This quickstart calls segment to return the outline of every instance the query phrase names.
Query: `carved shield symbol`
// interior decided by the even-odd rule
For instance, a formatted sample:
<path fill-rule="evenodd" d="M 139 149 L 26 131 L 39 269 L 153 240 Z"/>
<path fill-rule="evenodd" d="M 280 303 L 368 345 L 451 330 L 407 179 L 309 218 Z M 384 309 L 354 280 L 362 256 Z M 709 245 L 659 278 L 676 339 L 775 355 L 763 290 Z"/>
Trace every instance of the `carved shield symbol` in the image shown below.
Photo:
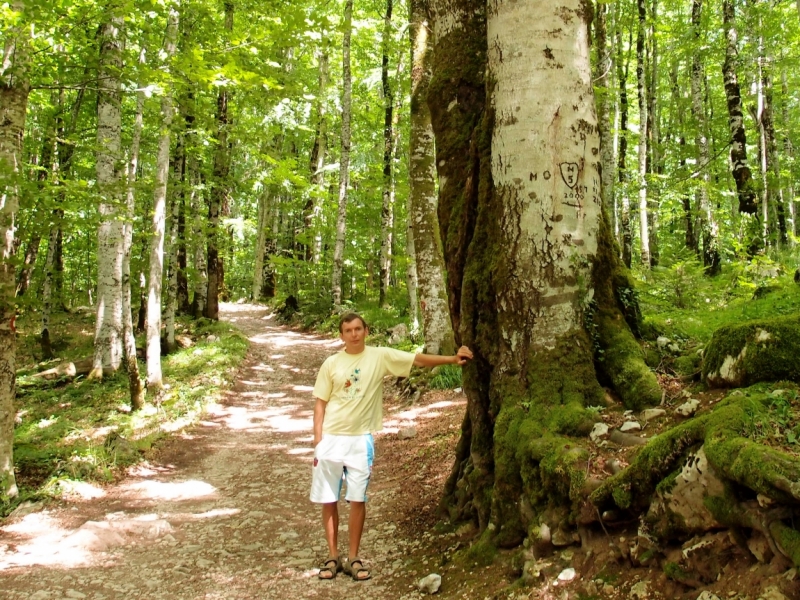
<path fill-rule="evenodd" d="M 563 180 L 570 189 L 574 188 L 577 183 L 579 170 L 578 169 L 578 164 L 573 162 L 565 162 L 560 164 L 560 169 Z"/>

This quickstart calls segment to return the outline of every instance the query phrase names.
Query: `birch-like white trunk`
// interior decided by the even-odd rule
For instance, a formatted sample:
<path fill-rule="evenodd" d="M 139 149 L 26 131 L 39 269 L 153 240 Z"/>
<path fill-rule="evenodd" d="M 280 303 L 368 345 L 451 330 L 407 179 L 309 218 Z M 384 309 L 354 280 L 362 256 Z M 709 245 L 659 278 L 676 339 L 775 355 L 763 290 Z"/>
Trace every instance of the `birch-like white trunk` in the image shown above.
<path fill-rule="evenodd" d="M 98 76 L 96 182 L 100 201 L 99 211 L 101 220 L 98 233 L 97 262 L 97 308 L 94 363 L 90 378 L 102 378 L 104 368 L 115 372 L 122 362 L 123 342 L 122 286 L 124 254 L 124 213 L 119 209 L 123 205 L 121 183 L 123 161 L 121 151 L 121 75 L 123 67 L 123 35 L 124 19 L 115 6 L 106 5 L 106 21 L 100 27 L 100 50 Z"/>
<path fill-rule="evenodd" d="M 439 224 L 437 216 L 438 197 L 436 189 L 436 174 L 434 138 L 430 111 L 426 101 L 431 75 L 432 31 L 421 1 L 412 0 L 410 29 L 412 61 L 411 76 L 412 81 L 410 119 L 411 123 L 409 157 L 409 191 L 410 195 L 409 228 L 415 249 L 419 297 L 419 305 L 421 310 L 426 354 L 451 354 L 455 349 L 454 333 L 450 316 L 444 273 L 444 260 L 439 234 Z"/>
<path fill-rule="evenodd" d="M 647 89 L 645 63 L 646 7 L 645 0 L 638 0 L 638 28 L 636 49 L 637 53 L 637 87 L 639 115 L 638 167 L 637 171 L 640 237 L 640 259 L 643 267 L 648 270 L 651 264 L 648 219 L 647 159 L 648 150 L 647 129 L 647 116 L 648 112 L 647 97 Z"/>
<path fill-rule="evenodd" d="M 154 190 L 154 204 L 149 266 L 147 318 L 147 389 L 157 392 L 163 388 L 161 361 L 161 345 L 160 341 L 162 320 L 161 309 L 164 260 L 164 247 L 167 185 L 168 181 L 171 129 L 174 111 L 171 91 L 168 86 L 163 92 L 161 103 L 162 117 L 156 161 L 156 178 Z M 167 62 L 175 51 L 178 22 L 178 13 L 175 7 L 170 7 L 164 47 L 165 58 Z"/>
<path fill-rule="evenodd" d="M 342 305 L 342 275 L 343 271 L 349 177 L 349 167 L 351 143 L 351 118 L 352 84 L 350 53 L 350 47 L 352 28 L 352 20 L 353 0 L 346 0 L 343 27 L 344 34 L 342 46 L 343 58 L 343 80 L 341 137 L 338 204 L 332 275 L 332 299 L 335 306 Z"/>
<path fill-rule="evenodd" d="M 0 65 L 0 499 L 14 497 L 18 494 L 13 465 L 13 451 L 15 412 L 14 406 L 16 365 L 15 292 L 15 275 L 13 261 L 17 213 L 19 206 L 18 178 L 21 174 L 23 141 L 28 97 L 30 89 L 28 74 L 30 59 L 28 44 L 29 29 L 22 25 L 2 32 L 3 59 Z M 18 12 L 23 12 L 24 4 L 15 1 L 11 7 Z"/>
<path fill-rule="evenodd" d="M 517 284 L 498 291 L 498 329 L 496 334 L 510 350 L 510 361 L 525 361 L 531 350 L 543 349 L 584 326 L 580 308 L 592 295 L 582 282 L 590 280 L 590 263 L 597 250 L 602 209 L 599 154 L 600 143 L 592 89 L 587 24 L 583 16 L 584 4 L 579 0 L 563 0 L 554 4 L 543 0 L 536 2 L 497 2 L 489 6 L 487 27 L 489 75 L 496 82 L 490 100 L 496 114 L 491 146 L 491 169 L 495 190 L 503 205 L 496 231 L 505 241 L 502 246 L 514 254 L 503 267 Z M 500 368 L 526 372 L 520 364 L 504 364 Z"/>
<path fill-rule="evenodd" d="M 123 280 L 123 357 L 128 375 L 132 410 L 138 410 L 144 406 L 144 388 L 140 377 L 132 315 L 132 304 L 131 271 L 130 266 L 133 238 L 133 225 L 135 217 L 135 186 L 139 160 L 140 147 L 143 124 L 143 115 L 145 100 L 145 94 L 141 90 L 137 94 L 137 102 L 127 175 L 127 182 L 126 219 L 124 225 L 124 245 Z M 143 48 L 140 54 L 140 64 L 145 62 L 145 53 Z"/>
<path fill-rule="evenodd" d="M 627 166 L 628 134 L 628 111 L 629 105 L 627 91 L 627 80 L 629 65 L 628 60 L 623 61 L 622 56 L 623 48 L 622 27 L 618 26 L 616 32 L 616 40 L 617 58 L 616 65 L 619 90 L 619 109 L 620 113 L 619 136 L 619 143 L 617 163 L 618 180 L 620 184 L 621 198 L 620 204 L 621 208 L 620 224 L 621 234 L 621 257 L 624 264 L 630 269 L 632 262 L 632 247 L 633 241 L 631 220 L 630 196 L 627 184 L 628 179 Z"/>

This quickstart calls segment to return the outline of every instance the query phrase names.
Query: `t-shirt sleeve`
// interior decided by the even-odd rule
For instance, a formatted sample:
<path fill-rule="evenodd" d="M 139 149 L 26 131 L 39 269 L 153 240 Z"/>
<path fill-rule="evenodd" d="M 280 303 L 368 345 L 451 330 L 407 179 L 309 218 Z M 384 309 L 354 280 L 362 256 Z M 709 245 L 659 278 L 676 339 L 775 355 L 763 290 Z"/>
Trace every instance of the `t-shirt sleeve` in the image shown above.
<path fill-rule="evenodd" d="M 408 377 L 415 358 L 415 354 L 385 347 L 380 350 L 382 350 L 385 374 L 397 377 Z"/>
<path fill-rule="evenodd" d="M 330 358 L 324 361 L 318 373 L 313 392 L 313 396 L 326 402 L 330 400 L 333 386 L 333 381 L 330 372 Z"/>

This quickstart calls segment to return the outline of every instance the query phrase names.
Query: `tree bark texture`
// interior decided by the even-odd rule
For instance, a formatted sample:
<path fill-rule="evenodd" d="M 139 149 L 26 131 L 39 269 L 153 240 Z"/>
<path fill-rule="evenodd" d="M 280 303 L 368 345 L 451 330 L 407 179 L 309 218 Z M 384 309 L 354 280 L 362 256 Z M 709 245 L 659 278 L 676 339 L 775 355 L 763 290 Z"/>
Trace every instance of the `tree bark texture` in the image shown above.
<path fill-rule="evenodd" d="M 622 35 L 621 26 L 617 30 L 617 59 L 616 64 L 619 89 L 620 123 L 619 146 L 617 163 L 618 175 L 622 196 L 620 226 L 622 238 L 621 243 L 621 255 L 623 263 L 628 269 L 632 266 L 632 251 L 633 239 L 631 225 L 630 194 L 626 184 L 627 178 L 628 118 L 628 110 L 627 79 L 629 68 L 629 59 L 622 60 Z"/>
<path fill-rule="evenodd" d="M 609 3 L 597 4 L 595 18 L 595 40 L 598 58 L 595 77 L 598 94 L 598 106 L 599 110 L 598 121 L 600 139 L 601 165 L 601 182 L 603 206 L 611 218 L 615 221 L 616 217 L 614 209 L 614 153 L 611 125 L 611 111 L 612 97 L 609 83 L 612 73 L 612 59 L 611 48 L 608 42 L 608 23 Z"/>
<path fill-rule="evenodd" d="M 390 284 L 393 236 L 394 208 L 393 204 L 394 198 L 393 164 L 394 154 L 394 138 L 393 127 L 394 97 L 389 76 L 389 52 L 392 36 L 392 28 L 391 23 L 393 0 L 386 0 L 386 9 L 382 45 L 382 60 L 381 75 L 384 105 L 384 122 L 383 139 L 384 143 L 383 166 L 381 228 L 381 242 L 379 276 L 379 305 L 383 306 L 386 301 L 386 294 Z"/>
<path fill-rule="evenodd" d="M 314 120 L 316 131 L 309 162 L 312 188 L 309 193 L 309 197 L 304 208 L 303 218 L 306 237 L 305 260 L 318 263 L 321 257 L 322 247 L 322 235 L 315 230 L 314 222 L 318 217 L 320 201 L 325 191 L 325 174 L 324 170 L 327 147 L 327 133 L 328 125 L 327 116 L 326 97 L 328 82 L 328 73 L 329 57 L 327 47 L 320 52 L 318 59 L 318 91 L 315 103 L 315 115 Z"/>
<path fill-rule="evenodd" d="M 413 0 L 410 7 L 411 65 L 411 101 L 410 116 L 411 124 L 409 158 L 409 189 L 410 196 L 409 229 L 413 231 L 413 238 L 419 299 L 422 316 L 426 354 L 452 354 L 455 350 L 455 342 L 448 304 L 448 297 L 444 274 L 444 262 L 440 238 L 437 212 L 436 175 L 434 134 L 427 99 L 431 76 L 431 65 L 433 45 L 432 32 L 424 1 Z"/>
<path fill-rule="evenodd" d="M 123 162 L 121 152 L 121 75 L 123 64 L 123 33 L 124 21 L 120 7 L 111 3 L 106 6 L 106 17 L 100 28 L 100 48 L 98 82 L 96 179 L 100 202 L 99 211 L 101 221 L 98 232 L 97 258 L 98 262 L 96 303 L 97 307 L 94 365 L 89 378 L 102 378 L 104 369 L 117 370 L 122 362 L 123 344 L 122 286 L 124 254 L 124 216 L 119 208 L 124 205 L 121 198 L 121 182 Z"/>
<path fill-rule="evenodd" d="M 735 7 L 733 0 L 723 0 L 723 20 L 726 39 L 726 52 L 722 67 L 727 106 L 731 145 L 729 154 L 731 171 L 737 190 L 739 212 L 754 215 L 757 211 L 757 196 L 753 186 L 751 170 L 748 165 L 746 148 L 747 144 L 741 95 L 737 72 L 738 52 L 738 33 L 736 27 Z"/>
<path fill-rule="evenodd" d="M 637 0 L 638 12 L 638 24 L 636 49 L 637 59 L 637 90 L 639 114 L 638 168 L 637 172 L 640 237 L 640 259 L 643 267 L 648 270 L 651 265 L 648 211 L 647 165 L 648 149 L 647 127 L 648 123 L 647 88 L 645 60 L 646 24 L 647 17 L 645 0 Z"/>
<path fill-rule="evenodd" d="M 343 68 L 342 115 L 340 157 L 338 206 L 336 224 L 336 233 L 333 257 L 332 282 L 332 299 L 335 306 L 341 305 L 342 299 L 342 276 L 343 272 L 349 176 L 349 167 L 351 144 L 351 119 L 352 85 L 350 50 L 352 23 L 353 0 L 346 0 L 343 27 L 343 40 L 342 44 Z"/>
<path fill-rule="evenodd" d="M 700 49 L 704 37 L 701 30 L 702 0 L 692 0 L 692 23 L 695 39 L 697 43 L 693 54 L 691 78 L 692 112 L 694 118 L 696 135 L 695 140 L 697 164 L 699 179 L 696 195 L 698 210 L 698 233 L 702 242 L 703 262 L 706 274 L 712 276 L 718 274 L 721 266 L 719 248 L 719 232 L 708 194 L 710 159 L 709 146 L 706 132 L 708 128 L 703 101 L 703 84 L 705 77 L 703 66 L 703 54 Z"/>
<path fill-rule="evenodd" d="M 15 386 L 16 380 L 15 277 L 13 260 L 17 212 L 19 207 L 18 178 L 21 174 L 22 156 L 22 146 L 30 85 L 28 75 L 30 56 L 28 45 L 28 29 L 23 24 L 2 33 L 3 60 L 0 66 L 0 499 L 18 495 L 13 466 L 13 450 L 15 415 L 14 401 L 16 390 Z M 21 2 L 14 2 L 11 9 L 24 14 L 24 6 Z"/>
<path fill-rule="evenodd" d="M 592 17 L 589 3 L 578 1 L 495 1 L 487 6 L 466 0 L 441 0 L 433 3 L 436 46 L 429 100 L 436 136 L 440 186 L 440 225 L 448 259 L 448 276 L 461 338 L 476 354 L 463 373 L 468 408 L 444 502 L 452 519 L 473 518 L 501 547 L 518 544 L 546 506 L 564 506 L 564 519 L 585 468 L 586 453 L 561 436 L 585 432 L 584 407 L 598 403 L 603 394 L 594 369 L 592 333 L 605 352 L 604 369 L 629 404 L 658 402 L 661 394 L 624 319 L 616 291 L 631 288 L 625 271 L 620 270 L 601 201 L 600 144 L 591 80 L 588 32 Z"/>
<path fill-rule="evenodd" d="M 170 160 L 171 130 L 174 113 L 171 85 L 167 85 L 163 92 L 161 103 L 161 122 L 156 161 L 156 167 L 149 267 L 147 317 L 147 388 L 153 392 L 159 392 L 163 387 L 161 360 L 162 294 L 164 267 L 164 246 L 166 219 L 166 205 Z M 175 52 L 178 26 L 178 11 L 172 6 L 169 12 L 164 44 L 164 56 L 167 64 Z"/>

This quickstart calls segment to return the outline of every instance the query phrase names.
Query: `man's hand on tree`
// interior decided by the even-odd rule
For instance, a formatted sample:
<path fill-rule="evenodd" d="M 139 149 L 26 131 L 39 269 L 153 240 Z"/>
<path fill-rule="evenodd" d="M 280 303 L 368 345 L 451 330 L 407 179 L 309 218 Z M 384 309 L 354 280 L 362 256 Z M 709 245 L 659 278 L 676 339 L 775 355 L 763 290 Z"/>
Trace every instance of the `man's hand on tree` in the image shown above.
<path fill-rule="evenodd" d="M 458 350 L 455 356 L 456 364 L 462 366 L 466 364 L 466 363 L 473 358 L 473 354 L 471 350 L 466 346 L 461 346 Z"/>

